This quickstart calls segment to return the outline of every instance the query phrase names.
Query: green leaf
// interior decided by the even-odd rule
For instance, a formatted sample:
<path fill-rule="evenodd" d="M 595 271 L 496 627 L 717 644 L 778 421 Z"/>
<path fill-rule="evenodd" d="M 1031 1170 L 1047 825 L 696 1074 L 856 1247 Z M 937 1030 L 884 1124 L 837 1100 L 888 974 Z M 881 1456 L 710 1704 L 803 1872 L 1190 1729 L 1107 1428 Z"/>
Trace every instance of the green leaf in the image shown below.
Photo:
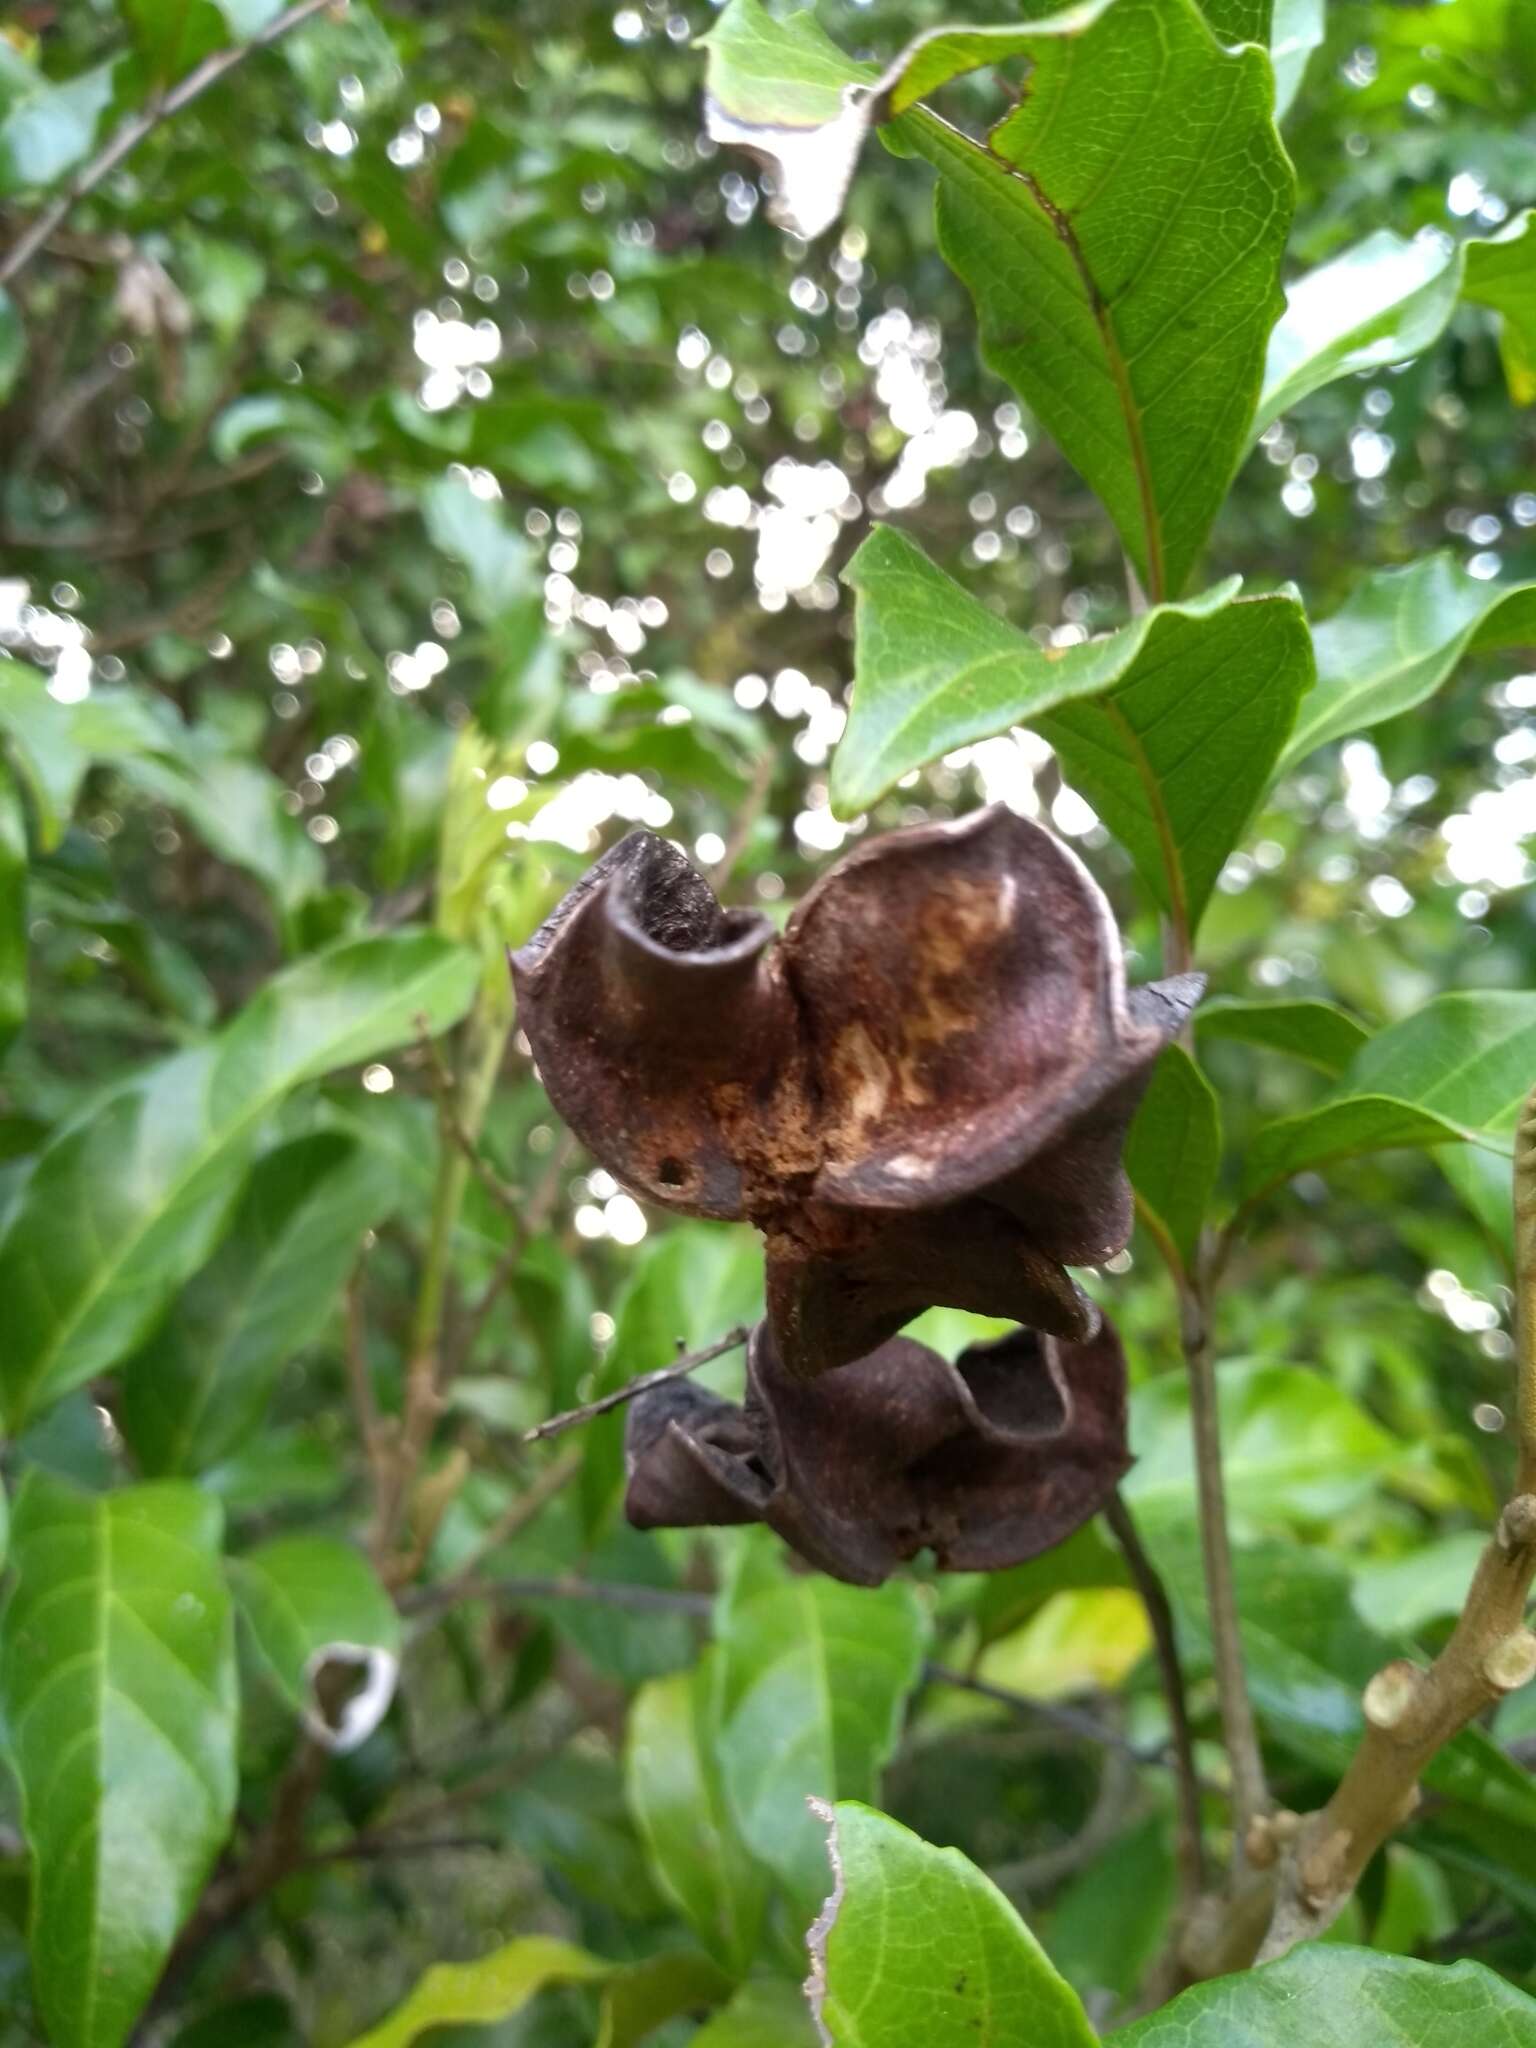
<path fill-rule="evenodd" d="M 1267 1544 L 1234 1552 L 1234 1567 L 1246 1667 L 1255 1709 L 1277 1743 L 1312 1768 L 1333 1779 L 1346 1767 L 1364 1728 L 1359 1697 L 1372 1676 L 1390 1660 L 1412 1654 L 1407 1641 L 1374 1634 L 1362 1623 L 1353 1604 L 1349 1574 L 1324 1553 L 1292 1542 Z M 1482 1728 L 1462 1729 L 1425 1768 L 1424 1782 L 1447 1799 L 1528 1827 L 1536 1824 L 1536 1785 Z M 1184 1628 L 1196 1644 L 1209 1645 L 1209 1626 L 1198 1540 L 1192 1521 L 1175 1525 L 1144 1517 L 1143 1529 Z"/>
<path fill-rule="evenodd" d="M 342 944 L 303 960 L 274 979 L 217 1036 L 133 1075 L 60 1129 L 42 1151 L 0 1229 L 0 1297 L 7 1302 L 7 1347 L 0 1361 L 0 1389 L 11 1426 L 118 1361 L 159 1317 L 171 1295 L 210 1253 L 248 1170 L 251 1141 L 262 1118 L 300 1083 L 415 1038 L 420 1016 L 436 1031 L 458 1020 L 473 997 L 477 971 L 473 954 L 431 933 L 404 930 Z"/>
<path fill-rule="evenodd" d="M 1409 241 L 1387 230 L 1379 230 L 1295 281 L 1286 290 L 1286 309 L 1270 335 L 1262 390 L 1252 428 L 1255 434 L 1309 393 L 1344 376 L 1406 360 L 1435 343 L 1455 308 L 1461 287 L 1461 261 L 1438 235 Z"/>
<path fill-rule="evenodd" d="M 813 1964 L 810 1995 L 830 2048 L 1023 2048 L 1093 2048 L 1096 2037 L 1076 1996 L 1007 1899 L 975 1865 L 953 1848 L 936 1849 L 888 1817 L 856 1803 L 840 1802 L 830 1820 L 834 1888 L 810 1936 Z"/>
<path fill-rule="evenodd" d="M 362 1555 L 346 1543 L 322 1535 L 277 1538 L 229 1562 L 228 1573 L 238 1605 L 265 1668 L 285 1699 L 316 1738 L 340 1753 L 355 1747 L 377 1726 L 393 1695 L 401 1648 L 400 1622 L 389 1596 Z M 368 1674 L 365 1685 L 347 1699 L 339 1715 L 329 1709 L 318 1682 L 326 1664 L 354 1665 Z"/>
<path fill-rule="evenodd" d="M 775 156 L 794 223 L 813 235 L 833 219 L 872 115 L 895 116 L 896 146 L 926 158 L 940 174 L 937 208 L 941 250 L 976 298 L 987 363 L 1015 386 L 1106 505 L 1153 600 L 1182 590 L 1246 443 L 1269 330 L 1282 306 L 1277 272 L 1292 209 L 1295 181 L 1272 121 L 1272 72 L 1260 49 L 1222 50 L 1191 0 L 1130 0 L 1084 5 L 1007 30 L 939 30 L 912 43 L 882 76 L 845 58 L 806 15 L 776 23 L 755 0 L 733 0 L 708 40 L 711 133 Z M 1015 55 L 1031 60 L 1029 94 L 981 145 L 926 111 L 902 112 L 957 73 Z"/>
<path fill-rule="evenodd" d="M 36 90 L 13 105 L 0 123 L 0 193 L 52 185 L 80 164 L 95 146 L 103 118 L 113 102 L 117 65 L 114 59 L 57 84 L 40 76 Z"/>
<path fill-rule="evenodd" d="M 1506 1154 L 1510 1151 L 1509 1119 L 1536 1077 L 1536 996 L 1490 990 L 1442 995 L 1368 1041 L 1323 1101 L 1310 1111 L 1267 1125 L 1251 1143 L 1245 1163 L 1243 1193 L 1248 1200 L 1295 1174 L 1364 1153 L 1401 1147 L 1423 1148 L 1465 1138 Z"/>
<path fill-rule="evenodd" d="M 1082 1996 L 1109 1992 L 1118 2000 L 1130 2002 L 1167 1936 L 1178 1892 L 1168 1817 L 1157 1811 L 1118 1836 L 1065 1886 L 1053 1907 L 1049 1927 L 1049 1947 L 1053 1961 Z"/>
<path fill-rule="evenodd" d="M 694 1952 L 678 1951 L 650 1957 L 613 1972 L 603 1992 L 601 2017 L 593 2048 L 636 2048 L 669 2019 L 717 2003 L 732 1986 L 710 1961 Z"/>
<path fill-rule="evenodd" d="M 379 1152 L 338 1134 L 321 1131 L 279 1147 L 258 1161 L 218 1255 L 190 1282 L 165 1322 L 125 1368 L 119 1424 L 145 1471 L 157 1477 L 200 1472 L 237 1449 L 262 1423 L 282 1366 L 319 1336 L 333 1312 L 362 1237 L 392 1211 L 396 1191 Z"/>
<path fill-rule="evenodd" d="M 1291 107 L 1299 90 L 1312 54 L 1323 42 L 1326 29 L 1325 0 L 1275 0 L 1270 39 L 1270 52 L 1275 80 L 1275 111 L 1277 120 L 1282 119 Z"/>
<path fill-rule="evenodd" d="M 390 2017 L 352 2042 L 349 2048 L 404 2048 L 431 2029 L 460 2025 L 489 2025 L 511 2018 L 548 1985 L 593 1982 L 604 1977 L 612 1966 L 572 1944 L 542 1936 L 527 1936 L 501 1947 L 472 1963 L 432 1965 L 406 2000 Z"/>
<path fill-rule="evenodd" d="M 1113 634 L 1077 646 L 1049 650 L 985 606 L 934 564 L 914 542 L 895 528 L 877 525 L 848 564 L 842 579 L 856 592 L 856 681 L 847 726 L 834 758 L 831 792 L 837 814 L 850 818 L 867 809 L 909 772 L 971 742 L 1038 720 L 1043 714 L 1076 696 L 1095 695 L 1127 679 L 1140 659 L 1165 667 L 1176 622 L 1203 620 L 1232 600 L 1239 586 L 1234 578 L 1184 605 L 1148 610 Z"/>
<path fill-rule="evenodd" d="M 1143 1222 L 1157 1239 L 1171 1265 L 1192 1268 L 1220 1162 L 1221 1130 L 1217 1097 L 1195 1063 L 1179 1045 L 1169 1045 L 1159 1059 L 1128 1135 L 1125 1160 Z"/>
<path fill-rule="evenodd" d="M 428 536 L 436 548 L 463 563 L 469 574 L 475 609 L 488 622 L 538 596 L 542 615 L 542 574 L 529 543 L 512 528 L 500 503 L 478 496 L 467 484 L 445 477 L 428 486 L 421 499 Z"/>
<path fill-rule="evenodd" d="M 184 739 L 179 719 L 170 704 L 131 687 L 93 688 L 88 696 L 70 704 L 57 701 L 48 690 L 48 678 L 22 660 L 0 661 L 0 731 L 8 735 L 16 751 L 17 764 L 36 809 L 42 850 L 56 847 L 87 770 L 95 763 L 121 764 L 142 755 L 157 754 L 174 763 Z"/>
<path fill-rule="evenodd" d="M 4 288 L 0 286 L 0 404 L 9 399 L 25 361 L 27 344 L 26 332 L 13 299 Z"/>
<path fill-rule="evenodd" d="M 245 759 L 225 749 L 210 735 L 193 728 L 184 740 L 184 757 L 173 764 L 146 755 L 122 764 L 126 778 L 158 796 L 184 817 L 211 851 L 230 864 L 251 873 L 266 888 L 279 911 L 292 911 L 324 885 L 325 867 L 319 848 L 284 806 L 285 786 L 258 760 Z"/>
<path fill-rule="evenodd" d="M 27 917 L 28 851 L 26 821 L 20 795 L 6 760 L 0 754 L 0 1058 L 27 1016 L 28 926 Z"/>
<path fill-rule="evenodd" d="M 189 1485 L 148 1485 L 101 1496 L 83 1495 L 34 1469 L 16 1502 L 13 1563 L 18 1576 L 0 1628 L 0 1703 L 8 1748 L 21 1790 L 34 1875 L 30 1944 L 36 1997 L 56 2048 L 118 2048 L 139 2015 L 230 1827 L 236 1794 L 236 1688 L 230 1607 L 217 1565 L 222 1517 L 217 1503 Z"/>
<path fill-rule="evenodd" d="M 1203 619 L 1173 617 L 1162 663 L 1144 660 L 1101 699 L 1065 704 L 1036 723 L 1056 750 L 1070 779 L 1132 856 L 1145 886 L 1176 927 L 1195 933 L 1222 868 L 1271 782 L 1273 767 L 1312 676 L 1312 649 L 1301 607 L 1287 595 L 1232 602 Z"/>
<path fill-rule="evenodd" d="M 1340 1387 L 1317 1372 L 1263 1362 L 1231 1360 L 1218 1368 L 1217 1383 L 1223 1442 L 1223 1467 L 1234 1517 L 1241 1522 L 1326 1518 L 1343 1512 L 1370 1494 L 1409 1455 L 1407 1446 L 1382 1427 Z M 1196 1496 L 1187 1378 L 1182 1374 L 1163 1374 L 1134 1388 L 1131 1401 L 1132 1439 L 1137 1461 L 1122 1487 L 1140 1515 L 1193 1515 Z"/>
<path fill-rule="evenodd" d="M 937 213 L 941 251 L 975 296 L 986 362 L 1018 391 L 1104 503 L 1152 601 L 1178 595 L 1186 585 L 1249 437 L 1269 332 L 1283 305 L 1277 273 L 1294 201 L 1294 177 L 1272 122 L 1273 79 L 1265 52 L 1221 50 L 1189 0 L 1121 0 L 1079 34 L 1038 23 L 1028 97 L 979 145 L 926 113 L 902 123 L 900 138 L 940 172 Z"/>
<path fill-rule="evenodd" d="M 1363 579 L 1340 610 L 1313 630 L 1318 683 L 1304 702 L 1281 764 L 1287 770 L 1326 742 L 1373 726 L 1421 704 L 1444 684 L 1463 656 L 1536 641 L 1536 583 L 1500 585 L 1473 579 L 1444 551 L 1395 570 L 1383 570 Z"/>
<path fill-rule="evenodd" d="M 745 1984 L 724 2008 L 717 2012 L 691 2040 L 688 2048 L 816 2048 L 816 2037 L 802 1988 L 779 1979 L 762 1979 Z"/>
<path fill-rule="evenodd" d="M 1369 1561 L 1354 1568 L 1354 1603 L 1363 1620 L 1378 1631 L 1417 1634 L 1428 1622 L 1456 1617 L 1462 1611 L 1475 1568 L 1486 1546 L 1485 1534 L 1465 1529 L 1439 1538 L 1401 1556 Z"/>
<path fill-rule="evenodd" d="M 1347 1012 L 1330 1003 L 1308 999 L 1276 1000 L 1218 997 L 1204 1002 L 1195 1012 L 1194 1023 L 1198 1036 L 1241 1041 L 1293 1056 L 1334 1077 L 1342 1072 L 1370 1037 L 1366 1028 Z"/>
<path fill-rule="evenodd" d="M 1525 2048 L 1536 2036 L 1536 2002 L 1480 1964 L 1465 1960 L 1452 1965 L 1433 1964 L 1342 1945 L 1308 1945 L 1265 1967 L 1189 1988 L 1165 2008 L 1108 2037 L 1114 2048 L 1357 2048 L 1433 2042 L 1435 2048 Z"/>
<path fill-rule="evenodd" d="M 1502 314 L 1501 347 L 1511 398 L 1519 405 L 1536 403 L 1536 212 L 1525 212 L 1493 238 L 1464 244 L 1465 266 L 1464 297 Z"/>
<path fill-rule="evenodd" d="M 1160 905 L 1196 924 L 1219 872 L 1263 791 L 1312 674 L 1310 646 L 1301 607 L 1285 595 L 1237 601 L 1232 580 L 1184 604 L 1154 608 L 1102 639 L 1050 652 L 980 604 L 895 529 L 876 528 L 850 564 L 845 577 L 856 591 L 856 681 L 849 723 L 834 760 L 831 797 L 840 816 L 865 810 L 907 773 L 963 745 L 1022 724 L 1034 726 L 1061 752 L 1074 781 L 1127 847 Z"/>
<path fill-rule="evenodd" d="M 695 1669 L 651 1681 L 634 1697 L 627 1724 L 625 1768 L 628 1799 L 658 1879 L 710 1952 L 738 1976 L 744 1975 L 756 1952 L 766 1900 L 766 1884 L 736 1836 L 714 1752 L 716 1709 L 715 1653 L 709 1652 Z"/>
<path fill-rule="evenodd" d="M 752 1549 L 722 1598 L 718 1614 L 719 1694 L 718 1760 L 736 1825 L 748 1846 L 777 1875 L 797 1905 L 812 1909 L 826 1888 L 823 1836 L 805 1804 L 808 1797 L 875 1796 L 881 1770 L 894 1751 L 906 1699 L 918 1680 L 929 1627 L 913 1588 L 897 1581 L 872 1591 L 765 1567 L 760 1549 Z"/>

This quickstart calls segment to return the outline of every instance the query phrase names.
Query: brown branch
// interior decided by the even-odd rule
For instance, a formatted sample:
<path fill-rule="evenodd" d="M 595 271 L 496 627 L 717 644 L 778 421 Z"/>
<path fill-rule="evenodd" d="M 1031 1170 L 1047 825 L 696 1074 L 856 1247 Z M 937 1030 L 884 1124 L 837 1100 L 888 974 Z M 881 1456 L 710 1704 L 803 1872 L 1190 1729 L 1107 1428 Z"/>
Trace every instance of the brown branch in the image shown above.
<path fill-rule="evenodd" d="M 1448 1642 L 1427 1669 L 1405 1658 L 1392 1661 L 1373 1677 L 1363 1695 L 1364 1735 L 1328 1805 L 1299 1823 L 1280 1863 L 1274 1911 L 1258 1954 L 1266 1961 L 1327 1930 L 1348 1900 L 1369 1860 L 1419 1805 L 1419 1776 L 1438 1751 L 1488 1707 L 1536 1675 L 1536 1636 L 1525 1623 L 1526 1606 L 1536 1572 L 1536 1095 L 1526 1099 L 1517 1130 L 1513 1172 L 1517 1298 L 1519 1464 L 1515 1489 L 1479 1562 L 1461 1615 Z"/>
<path fill-rule="evenodd" d="M 1169 1719 L 1172 1753 L 1176 1770 L 1177 1824 L 1177 1861 L 1182 1899 L 1188 1909 L 1199 1899 L 1205 1883 L 1201 1792 L 1184 1677 L 1171 1606 L 1161 1579 L 1143 1545 L 1127 1505 L 1117 1489 L 1109 1501 L 1105 1515 L 1141 1597 L 1151 1630 Z"/>
<path fill-rule="evenodd" d="M 319 12 L 332 0 L 299 0 L 244 43 L 213 52 L 175 85 L 153 96 L 148 103 L 121 123 L 107 142 L 74 176 L 61 194 L 45 207 L 0 261 L 0 285 L 7 285 L 31 261 L 79 200 L 97 188 L 156 127 L 204 93 L 253 52 L 270 45 Z"/>
<path fill-rule="evenodd" d="M 739 1325 L 714 1342 L 679 1358 L 674 1364 L 645 1373 L 617 1389 L 582 1406 L 556 1415 L 525 1431 L 521 1441 L 528 1443 L 547 1439 L 595 1419 L 656 1387 L 686 1376 L 710 1361 L 738 1348 L 748 1340 L 749 1331 L 745 1325 Z"/>

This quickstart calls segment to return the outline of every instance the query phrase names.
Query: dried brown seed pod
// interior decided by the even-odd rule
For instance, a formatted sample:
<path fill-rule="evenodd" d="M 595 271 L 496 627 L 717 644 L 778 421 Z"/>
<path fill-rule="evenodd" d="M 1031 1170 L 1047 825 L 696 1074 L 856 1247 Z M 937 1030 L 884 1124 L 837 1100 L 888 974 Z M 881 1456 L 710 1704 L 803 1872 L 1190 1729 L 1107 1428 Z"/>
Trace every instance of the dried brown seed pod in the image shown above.
<path fill-rule="evenodd" d="M 899 1338 L 834 1373 L 809 1382 L 787 1371 L 766 1322 L 755 1330 L 749 1349 L 747 1395 L 742 1408 L 685 1381 L 659 1388 L 635 1401 L 628 1421 L 626 1514 L 638 1528 L 764 1522 L 816 1568 L 852 1583 L 875 1585 L 920 1551 L 931 1548 L 943 1570 L 991 1570 L 1022 1562 L 1061 1542 L 1103 1506 L 1127 1467 L 1124 1354 L 1108 1322 L 1084 1345 L 1019 1331 L 995 1344 L 970 1348 L 952 1365 L 922 1344 Z"/>
<path fill-rule="evenodd" d="M 521 1020 L 553 1103 L 599 1160 L 646 1199 L 697 1216 L 752 1219 L 766 1237 L 770 1313 L 786 1368 L 806 1378 L 866 1354 L 927 1305 L 940 1304 L 1007 1316 L 1079 1341 L 1092 1335 L 1095 1312 L 1063 1269 L 1110 1257 L 1129 1237 L 1132 1196 L 1119 1160 L 1125 1132 L 1154 1060 L 1200 995 L 1194 975 L 1127 991 L 1119 937 L 1103 895 L 1076 857 L 1039 826 L 995 806 L 958 821 L 897 831 L 862 845 L 837 863 L 799 905 L 781 939 L 759 914 L 722 908 L 680 851 L 649 833 L 634 832 L 597 863 L 513 960 Z"/>

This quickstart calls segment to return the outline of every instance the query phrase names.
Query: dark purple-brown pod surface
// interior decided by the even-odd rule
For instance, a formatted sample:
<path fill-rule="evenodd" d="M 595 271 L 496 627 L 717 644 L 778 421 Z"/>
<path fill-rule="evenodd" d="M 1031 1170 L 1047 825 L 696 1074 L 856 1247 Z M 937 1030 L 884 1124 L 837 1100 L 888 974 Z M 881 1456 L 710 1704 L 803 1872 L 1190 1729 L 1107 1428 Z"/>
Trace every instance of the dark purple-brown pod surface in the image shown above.
<path fill-rule="evenodd" d="M 867 841 L 837 863 L 800 903 L 781 938 L 760 914 L 722 908 L 704 880 L 669 842 L 635 831 L 602 858 L 512 961 L 521 1021 L 552 1102 L 602 1164 L 643 1198 L 692 1215 L 751 1219 L 766 1238 L 769 1312 L 784 1368 L 805 1379 L 866 1355 L 925 1307 L 942 1304 L 1010 1318 L 1079 1342 L 1093 1335 L 1096 1313 L 1064 1268 L 1103 1261 L 1128 1241 L 1133 1204 L 1120 1158 L 1126 1129 L 1159 1051 L 1180 1028 L 1202 989 L 1193 975 L 1127 991 L 1120 940 L 1106 901 L 1078 859 L 1042 828 L 997 805 L 952 823 L 924 825 Z"/>
<path fill-rule="evenodd" d="M 768 1323 L 759 1325 L 749 1346 L 746 1400 L 742 1407 L 683 1382 L 640 1395 L 631 1408 L 626 1436 L 626 1516 L 638 1528 L 766 1523 L 815 1568 L 854 1584 L 877 1585 L 920 1551 L 931 1550 L 942 1570 L 992 1570 L 1023 1562 L 1061 1542 L 1103 1506 L 1128 1467 L 1124 1358 L 1113 1327 L 1103 1321 L 1091 1342 L 1076 1345 L 1022 1329 L 997 1343 L 970 1348 L 952 1365 L 923 1345 L 899 1337 L 834 1373 L 809 1382 L 785 1369 Z"/>

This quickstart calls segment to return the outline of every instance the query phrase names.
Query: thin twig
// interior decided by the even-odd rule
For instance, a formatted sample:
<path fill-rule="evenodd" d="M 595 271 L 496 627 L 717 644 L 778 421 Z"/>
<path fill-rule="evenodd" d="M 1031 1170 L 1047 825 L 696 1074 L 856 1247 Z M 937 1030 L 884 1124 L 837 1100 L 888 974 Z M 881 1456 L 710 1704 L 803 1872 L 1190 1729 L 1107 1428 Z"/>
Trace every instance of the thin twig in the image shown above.
<path fill-rule="evenodd" d="M 496 1205 L 512 1216 L 521 1216 L 524 1200 L 523 1190 L 503 1180 L 485 1157 L 476 1139 L 464 1123 L 457 1102 L 458 1084 L 432 1032 L 429 1020 L 423 1014 L 416 1019 L 418 1038 L 427 1058 L 441 1123 L 473 1173 Z"/>
<path fill-rule="evenodd" d="M 456 1597 L 455 1588 L 473 1584 L 485 1559 L 531 1524 L 581 1468 L 584 1454 L 574 1448 L 547 1464 L 489 1527 L 460 1565 L 434 1587 L 445 1605 Z"/>
<path fill-rule="evenodd" d="M 575 1137 L 568 1131 L 563 1134 L 488 1281 L 467 1315 L 457 1344 L 461 1367 L 467 1364 L 493 1312 L 516 1271 L 528 1243 L 546 1226 L 558 1196 L 561 1178 L 575 1148 Z"/>
<path fill-rule="evenodd" d="M 749 843 L 764 809 L 771 790 L 776 763 L 775 753 L 770 748 L 762 754 L 755 768 L 750 786 L 734 820 L 721 857 L 710 871 L 710 884 L 718 895 L 729 880 L 741 855 Z"/>
<path fill-rule="evenodd" d="M 1177 1860 L 1182 1900 L 1188 1908 L 1200 1897 L 1205 1881 L 1201 1794 L 1184 1678 L 1171 1606 L 1162 1580 L 1145 1549 L 1128 1507 L 1118 1489 L 1111 1497 L 1105 1515 L 1141 1597 L 1151 1630 L 1169 1719 L 1172 1750 L 1176 1767 L 1177 1827 Z"/>
<path fill-rule="evenodd" d="M 176 84 L 160 93 L 120 124 L 104 146 L 79 170 L 60 195 L 48 204 L 0 261 L 0 285 L 7 285 L 31 261 L 79 200 L 98 187 L 155 128 L 210 88 L 252 53 L 274 43 L 317 13 L 332 0 L 299 0 L 245 42 L 212 53 Z"/>
<path fill-rule="evenodd" d="M 397 1603 L 406 1614 L 432 1613 L 446 1606 L 483 1600 L 529 1601 L 558 1599 L 646 1612 L 677 1613 L 705 1618 L 715 1605 L 710 1594 L 621 1582 L 594 1582 L 574 1578 L 478 1578 L 461 1584 L 451 1580 L 409 1589 Z"/>
<path fill-rule="evenodd" d="M 381 1860 L 427 1854 L 472 1851 L 495 1853 L 505 1850 L 505 1841 L 486 1834 L 460 1834 L 439 1836 L 383 1835 L 371 1839 L 359 1836 L 334 1846 L 308 1852 L 296 1868 L 303 1870 L 349 1861 Z"/>
<path fill-rule="evenodd" d="M 1269 1811 L 1270 1801 L 1256 1722 L 1247 1684 L 1225 1498 L 1216 1371 L 1208 1290 L 1199 1279 L 1186 1279 L 1180 1289 L 1181 1336 L 1188 1374 L 1203 1567 L 1221 1725 L 1230 1770 L 1235 1862 L 1240 1870 L 1247 1856 L 1250 1834 Z"/>
<path fill-rule="evenodd" d="M 745 1325 L 739 1325 L 719 1339 L 691 1353 L 686 1353 L 672 1365 L 643 1374 L 621 1387 L 582 1406 L 556 1415 L 525 1431 L 521 1441 L 528 1443 L 547 1439 L 595 1419 L 656 1387 L 687 1376 L 705 1364 L 743 1345 L 750 1333 Z"/>
<path fill-rule="evenodd" d="M 1140 1764 L 1171 1766 L 1174 1759 L 1164 1749 L 1136 1745 L 1093 1715 L 1060 1703 L 1043 1701 L 930 1660 L 923 1669 L 926 1681 L 947 1685 L 1004 1706 L 1016 1713 L 1092 1744 L 1122 1750 Z"/>

